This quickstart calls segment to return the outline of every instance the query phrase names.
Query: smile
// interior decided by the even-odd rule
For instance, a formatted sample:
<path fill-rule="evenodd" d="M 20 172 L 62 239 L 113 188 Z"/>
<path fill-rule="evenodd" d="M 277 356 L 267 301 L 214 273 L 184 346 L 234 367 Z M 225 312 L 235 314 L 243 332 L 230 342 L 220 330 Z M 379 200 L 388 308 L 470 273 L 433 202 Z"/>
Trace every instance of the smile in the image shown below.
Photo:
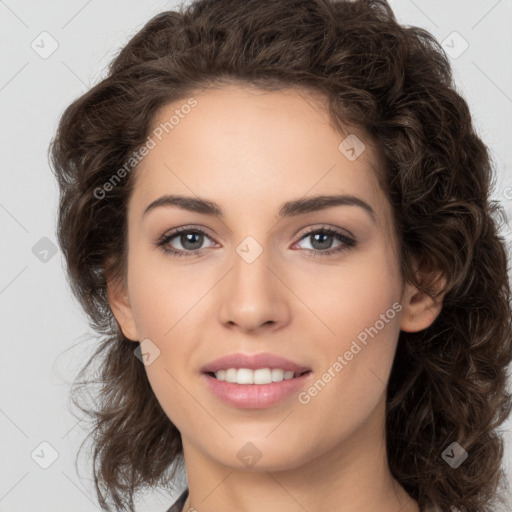
<path fill-rule="evenodd" d="M 254 384 L 258 385 L 269 384 L 273 382 L 278 382 L 295 378 L 307 372 L 296 372 L 279 368 L 261 368 L 257 369 L 241 368 L 230 368 L 226 369 L 221 369 L 215 372 L 212 372 L 214 377 L 218 380 L 233 383 L 241 384 L 245 385 L 250 384 Z"/>
<path fill-rule="evenodd" d="M 285 399 L 295 395 L 311 384 L 313 372 L 309 370 L 298 374 L 280 369 L 263 368 L 254 370 L 243 368 L 230 368 L 216 372 L 202 373 L 202 377 L 208 390 L 224 404 L 241 409 L 264 409 L 285 401 Z M 278 380 L 265 383 L 254 383 L 254 380 L 261 382 L 264 378 L 267 382 L 273 373 Z M 236 381 L 230 382 L 226 378 L 232 378 L 236 377 Z M 216 377 L 215 373 L 220 374 L 225 380 Z M 246 382 L 252 380 L 253 382 Z"/>

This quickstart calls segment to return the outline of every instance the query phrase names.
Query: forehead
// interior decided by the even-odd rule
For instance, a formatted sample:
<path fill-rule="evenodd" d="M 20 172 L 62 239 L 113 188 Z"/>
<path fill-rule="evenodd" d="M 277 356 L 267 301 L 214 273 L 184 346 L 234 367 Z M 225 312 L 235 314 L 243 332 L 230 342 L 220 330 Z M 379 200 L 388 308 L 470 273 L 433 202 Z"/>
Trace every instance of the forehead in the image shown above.
<path fill-rule="evenodd" d="M 242 198 L 247 209 L 263 202 L 280 204 L 286 200 L 311 194 L 351 193 L 375 204 L 383 200 L 377 177 L 377 154 L 370 139 L 361 130 L 349 129 L 343 135 L 331 125 L 325 102 L 321 98 L 296 89 L 265 91 L 253 87 L 227 86 L 192 94 L 196 106 L 183 108 L 191 103 L 188 98 L 170 103 L 160 110 L 154 120 L 150 135 L 155 143 L 137 170 L 131 206 L 140 211 L 160 194 L 169 193 L 194 195 L 211 198 L 217 202 L 233 204 L 233 199 Z M 346 152 L 351 146 L 359 153 L 358 157 Z"/>

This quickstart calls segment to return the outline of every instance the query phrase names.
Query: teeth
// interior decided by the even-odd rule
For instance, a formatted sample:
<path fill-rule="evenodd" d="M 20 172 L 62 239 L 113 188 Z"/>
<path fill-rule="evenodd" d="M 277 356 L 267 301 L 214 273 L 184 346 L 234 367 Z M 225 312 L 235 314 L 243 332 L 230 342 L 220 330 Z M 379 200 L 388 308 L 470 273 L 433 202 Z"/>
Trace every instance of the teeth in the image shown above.
<path fill-rule="evenodd" d="M 231 368 L 215 372 L 215 376 L 218 380 L 241 384 L 268 384 L 272 382 L 278 382 L 291 379 L 295 376 L 293 371 L 286 371 L 282 369 L 277 369 L 263 368 L 255 370 L 244 368 Z"/>

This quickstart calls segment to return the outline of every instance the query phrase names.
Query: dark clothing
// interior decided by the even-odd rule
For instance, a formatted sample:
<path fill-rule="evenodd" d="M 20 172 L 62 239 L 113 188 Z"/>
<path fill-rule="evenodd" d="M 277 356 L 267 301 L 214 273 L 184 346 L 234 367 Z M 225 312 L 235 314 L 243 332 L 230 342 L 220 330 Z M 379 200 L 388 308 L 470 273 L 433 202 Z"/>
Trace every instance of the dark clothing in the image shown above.
<path fill-rule="evenodd" d="M 186 488 L 176 501 L 166 512 L 181 512 L 186 500 L 188 496 L 188 488 Z M 428 507 L 423 511 L 426 512 L 434 512 L 436 511 L 432 508 Z M 453 508 L 453 512 L 458 512 L 457 509 Z"/>
<path fill-rule="evenodd" d="M 181 512 L 186 500 L 188 496 L 188 489 L 187 487 L 175 502 L 167 511 L 168 512 Z"/>

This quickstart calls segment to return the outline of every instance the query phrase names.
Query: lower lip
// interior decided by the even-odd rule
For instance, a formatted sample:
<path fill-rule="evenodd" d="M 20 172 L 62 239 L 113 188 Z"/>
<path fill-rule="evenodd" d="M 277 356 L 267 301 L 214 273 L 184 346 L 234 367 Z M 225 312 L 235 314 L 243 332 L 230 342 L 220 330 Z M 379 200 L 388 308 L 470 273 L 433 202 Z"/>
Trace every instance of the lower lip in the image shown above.
<path fill-rule="evenodd" d="M 312 372 L 308 372 L 298 377 L 268 384 L 240 384 L 221 381 L 208 374 L 203 374 L 207 385 L 212 392 L 225 403 L 235 407 L 247 409 L 261 409 L 269 407 L 278 403 L 301 389 L 309 378 Z"/>

